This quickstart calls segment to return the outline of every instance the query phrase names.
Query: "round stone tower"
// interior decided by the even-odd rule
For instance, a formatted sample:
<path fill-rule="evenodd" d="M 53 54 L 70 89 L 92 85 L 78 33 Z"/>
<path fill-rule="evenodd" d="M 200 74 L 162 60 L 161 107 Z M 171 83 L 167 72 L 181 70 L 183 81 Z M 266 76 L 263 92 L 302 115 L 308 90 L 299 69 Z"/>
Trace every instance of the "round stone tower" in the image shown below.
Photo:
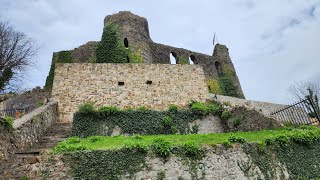
<path fill-rule="evenodd" d="M 152 52 L 149 46 L 149 43 L 152 42 L 149 32 L 148 23 L 147 19 L 139 16 L 135 15 L 128 11 L 119 11 L 121 12 L 115 14 L 106 16 L 104 20 L 104 26 L 109 23 L 113 23 L 119 26 L 120 28 L 122 39 L 125 46 L 137 51 L 140 49 L 141 53 L 141 55 L 144 59 L 144 63 L 151 63 L 153 62 L 152 57 Z"/>

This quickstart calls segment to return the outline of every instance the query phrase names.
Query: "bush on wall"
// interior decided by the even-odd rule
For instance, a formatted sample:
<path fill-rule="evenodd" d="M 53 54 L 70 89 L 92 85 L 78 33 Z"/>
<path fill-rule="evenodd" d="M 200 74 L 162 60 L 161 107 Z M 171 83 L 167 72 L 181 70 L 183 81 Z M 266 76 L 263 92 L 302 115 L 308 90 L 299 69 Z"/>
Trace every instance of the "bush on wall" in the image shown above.
<path fill-rule="evenodd" d="M 206 83 L 210 94 L 211 93 L 221 95 L 222 95 L 222 91 L 220 85 L 219 86 L 219 81 L 214 79 L 209 79 L 205 81 L 207 82 Z"/>
<path fill-rule="evenodd" d="M 128 51 L 129 49 L 129 55 L 130 63 L 143 63 L 144 61 L 142 56 L 141 55 L 141 49 L 137 49 L 139 50 L 136 52 L 135 52 L 131 49 L 129 47 Z"/>
<path fill-rule="evenodd" d="M 104 28 L 101 41 L 98 44 L 96 51 L 96 62 L 99 63 L 126 63 L 128 62 L 128 58 L 129 52 L 125 47 L 123 43 L 120 40 L 119 28 L 116 24 L 108 23 Z"/>

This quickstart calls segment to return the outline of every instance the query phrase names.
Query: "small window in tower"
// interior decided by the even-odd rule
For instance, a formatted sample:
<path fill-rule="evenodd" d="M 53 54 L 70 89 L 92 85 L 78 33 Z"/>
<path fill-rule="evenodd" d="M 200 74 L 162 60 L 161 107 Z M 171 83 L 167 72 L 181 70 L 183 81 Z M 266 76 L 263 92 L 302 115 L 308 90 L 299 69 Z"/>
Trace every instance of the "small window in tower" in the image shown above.
<path fill-rule="evenodd" d="M 146 84 L 150 84 L 148 85 L 152 84 L 152 81 L 148 80 L 147 82 L 146 80 Z"/>
<path fill-rule="evenodd" d="M 129 47 L 129 43 L 127 38 L 124 38 L 124 45 L 127 49 Z"/>
<path fill-rule="evenodd" d="M 123 86 L 124 84 L 125 83 L 121 81 L 119 82 L 118 83 L 119 86 Z"/>

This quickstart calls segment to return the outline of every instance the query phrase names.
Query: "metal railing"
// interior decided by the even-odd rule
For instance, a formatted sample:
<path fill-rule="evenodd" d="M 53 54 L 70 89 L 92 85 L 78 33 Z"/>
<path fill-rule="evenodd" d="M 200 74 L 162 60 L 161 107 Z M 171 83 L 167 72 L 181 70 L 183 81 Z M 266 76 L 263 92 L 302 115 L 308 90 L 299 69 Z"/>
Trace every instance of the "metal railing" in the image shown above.
<path fill-rule="evenodd" d="M 312 100 L 311 100 L 309 96 L 307 96 L 306 99 L 300 101 L 291 105 L 289 105 L 285 107 L 271 113 L 270 116 L 284 123 L 299 124 L 311 125 L 312 124 L 317 124 L 320 122 L 319 113 L 315 108 L 315 107 Z"/>
<path fill-rule="evenodd" d="M 9 116 L 10 116 L 16 119 L 19 118 L 25 114 L 29 113 L 30 108 L 16 108 L 12 109 L 0 109 L 0 117 Z"/>

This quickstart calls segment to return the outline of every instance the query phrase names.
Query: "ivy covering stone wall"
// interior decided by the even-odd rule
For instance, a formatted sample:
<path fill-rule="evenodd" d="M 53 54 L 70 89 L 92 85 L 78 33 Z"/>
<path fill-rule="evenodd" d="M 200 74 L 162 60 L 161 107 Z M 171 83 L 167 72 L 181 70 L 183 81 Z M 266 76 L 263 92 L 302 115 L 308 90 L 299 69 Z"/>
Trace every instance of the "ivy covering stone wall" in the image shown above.
<path fill-rule="evenodd" d="M 89 108 L 89 110 L 82 110 L 87 106 L 91 106 L 87 104 L 80 106 L 79 111 L 75 113 L 73 121 L 72 136 L 86 137 L 96 135 L 113 135 L 115 129 L 119 129 L 117 134 L 173 134 L 178 133 L 182 134 L 191 133 L 197 133 L 198 129 L 196 125 L 190 128 L 189 124 L 197 119 L 201 119 L 210 114 L 220 116 L 222 112 L 222 108 L 221 105 L 215 104 L 207 104 L 195 102 L 191 104 L 189 109 L 184 109 L 178 110 L 177 106 L 171 106 L 169 110 L 163 111 L 158 111 L 146 109 L 145 107 L 138 109 L 121 110 L 115 107 L 102 107 L 98 110 L 94 110 L 93 108 Z"/>

